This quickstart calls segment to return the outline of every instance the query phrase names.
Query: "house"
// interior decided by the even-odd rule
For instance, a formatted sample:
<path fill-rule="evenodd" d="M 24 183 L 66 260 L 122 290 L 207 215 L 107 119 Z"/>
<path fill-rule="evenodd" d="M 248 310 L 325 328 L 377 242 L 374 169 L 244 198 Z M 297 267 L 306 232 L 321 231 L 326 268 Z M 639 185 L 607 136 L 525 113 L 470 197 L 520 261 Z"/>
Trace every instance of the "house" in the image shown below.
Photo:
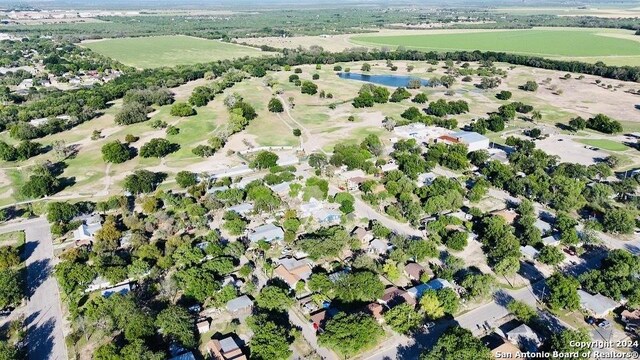
<path fill-rule="evenodd" d="M 522 324 L 511 330 L 506 333 L 506 338 L 512 343 L 517 346 L 522 350 L 529 352 L 536 352 L 542 343 L 541 339 L 535 331 L 525 324 Z"/>
<path fill-rule="evenodd" d="M 559 246 L 560 244 L 560 240 L 558 235 L 550 235 L 545 237 L 544 237 L 541 239 L 543 244 L 546 246 Z"/>
<path fill-rule="evenodd" d="M 606 316 L 620 305 L 617 301 L 604 296 L 600 294 L 592 295 L 582 290 L 578 290 L 578 294 L 580 298 L 580 306 L 592 316 L 598 318 L 602 318 Z"/>
<path fill-rule="evenodd" d="M 520 246 L 520 251 L 522 256 L 523 256 L 526 261 L 530 261 L 532 262 L 536 260 L 539 255 L 539 251 L 530 245 L 525 245 L 527 246 Z"/>
<path fill-rule="evenodd" d="M 404 302 L 407 302 L 407 300 L 411 300 L 410 297 L 405 290 L 400 289 L 396 286 L 392 286 L 385 289 L 382 296 L 377 300 L 378 303 L 386 306 L 389 308 Z"/>
<path fill-rule="evenodd" d="M 422 265 L 415 263 L 407 263 L 404 268 L 404 272 L 407 277 L 412 280 L 416 281 L 420 280 L 420 279 L 422 275 L 426 271 L 424 267 Z M 431 274 L 432 275 L 432 271 L 429 271 Z"/>
<path fill-rule="evenodd" d="M 536 220 L 533 225 L 540 230 L 541 234 L 546 234 L 550 232 L 551 232 L 552 228 L 551 224 L 541 219 L 536 219 Z"/>
<path fill-rule="evenodd" d="M 413 287 L 406 290 L 409 295 L 415 299 L 419 299 L 426 291 L 430 290 L 434 290 L 436 291 L 445 288 L 449 288 L 454 289 L 453 285 L 445 279 L 437 278 L 432 280 L 427 283 L 423 283 Z"/>
<path fill-rule="evenodd" d="M 227 302 L 226 306 L 226 310 L 230 313 L 235 316 L 241 316 L 245 315 L 246 316 L 250 315 L 253 308 L 253 302 L 247 295 L 243 295 L 231 300 Z"/>
<path fill-rule="evenodd" d="M 354 177 L 347 179 L 346 186 L 347 184 L 347 189 L 350 191 L 354 191 L 358 190 L 361 184 L 366 181 L 366 178 L 357 176 L 359 177 Z"/>
<path fill-rule="evenodd" d="M 378 239 L 374 239 L 369 243 L 369 247 L 368 251 L 371 253 L 375 254 L 380 255 L 387 253 L 392 247 L 392 245 L 386 241 L 385 241 Z"/>
<path fill-rule="evenodd" d="M 337 282 L 338 280 L 349 273 L 349 269 L 345 269 L 347 268 L 341 270 L 333 272 L 328 275 L 329 280 L 333 283 Z"/>
<path fill-rule="evenodd" d="M 340 211 L 333 209 L 321 209 L 313 214 L 314 219 L 321 224 L 331 224 L 340 223 L 342 214 Z"/>
<path fill-rule="evenodd" d="M 353 170 L 347 171 L 340 173 L 340 177 L 343 181 L 347 181 L 352 178 L 366 178 L 366 174 L 363 170 L 357 169 Z"/>
<path fill-rule="evenodd" d="M 496 333 L 491 334 L 486 336 L 480 339 L 483 343 L 491 352 L 494 358 L 498 359 L 501 358 L 517 358 L 516 356 L 521 352 L 519 348 Z"/>
<path fill-rule="evenodd" d="M 209 319 L 202 319 L 196 323 L 196 326 L 199 334 L 202 334 L 208 332 L 210 329 L 210 323 Z"/>
<path fill-rule="evenodd" d="M 236 341 L 230 336 L 219 340 L 215 339 L 210 340 L 206 345 L 207 352 L 213 359 L 218 360 L 245 360 L 248 358 L 243 354 L 242 350 Z"/>
<path fill-rule="evenodd" d="M 34 86 L 34 82 L 33 79 L 24 79 L 18 84 L 17 88 L 23 90 L 25 90 L 33 87 Z"/>
<path fill-rule="evenodd" d="M 632 311 L 625 309 L 621 314 L 621 319 L 624 324 L 625 322 L 625 330 L 630 331 L 635 331 L 637 332 L 640 327 L 640 310 L 636 310 Z"/>
<path fill-rule="evenodd" d="M 301 217 L 304 218 L 313 216 L 313 214 L 323 209 L 325 207 L 324 206 L 323 202 L 318 200 L 314 198 L 310 198 L 308 202 L 304 203 L 299 206 L 300 212 Z"/>
<path fill-rule="evenodd" d="M 461 143 L 467 145 L 468 151 L 470 152 L 483 149 L 489 149 L 490 145 L 490 140 L 486 137 L 480 134 L 475 132 L 464 131 L 460 131 L 451 134 L 443 135 L 437 138 L 437 142 L 443 142 L 448 144 L 452 144 Z"/>
<path fill-rule="evenodd" d="M 513 224 L 518 215 L 516 212 L 510 209 L 502 209 L 500 210 L 496 210 L 491 212 L 490 214 L 495 216 L 499 216 L 503 218 L 508 224 Z"/>
<path fill-rule="evenodd" d="M 85 219 L 83 223 L 73 232 L 73 238 L 77 245 L 85 245 L 88 241 L 89 245 L 93 240 L 95 235 L 102 227 L 102 220 L 101 215 L 95 214 Z"/>
<path fill-rule="evenodd" d="M 350 235 L 360 241 L 362 245 L 367 245 L 372 240 L 373 240 L 374 236 L 364 228 L 362 227 L 356 227 L 351 231 Z"/>
<path fill-rule="evenodd" d="M 432 172 L 427 172 L 429 173 L 425 173 L 419 174 L 416 182 L 418 186 L 427 186 L 432 184 L 433 182 L 437 177 L 437 175 Z"/>
<path fill-rule="evenodd" d="M 395 170 L 398 170 L 399 167 L 398 166 L 395 162 L 396 161 L 390 161 L 390 162 L 381 166 L 380 168 L 383 173 Z"/>
<path fill-rule="evenodd" d="M 444 128 L 439 127 L 435 126 L 428 126 L 422 123 L 411 123 L 411 124 L 400 126 L 395 127 L 393 131 L 398 137 L 414 139 L 421 142 L 427 142 L 440 136 L 451 133 L 451 131 Z"/>
<path fill-rule="evenodd" d="M 383 314 L 384 308 L 381 304 L 373 302 L 374 303 L 369 303 L 366 307 L 366 312 L 375 318 L 378 323 L 380 323 L 384 322 L 384 318 Z"/>
<path fill-rule="evenodd" d="M 130 283 L 125 283 L 114 287 L 108 288 L 102 291 L 101 294 L 103 297 L 107 298 L 116 293 L 121 295 L 125 295 L 130 292 L 131 288 Z"/>
<path fill-rule="evenodd" d="M 252 203 L 246 202 L 227 208 L 227 211 L 232 211 L 242 216 L 244 216 L 254 210 L 254 206 Z"/>
<path fill-rule="evenodd" d="M 298 260 L 294 258 L 277 259 L 274 263 L 278 264 L 274 270 L 274 275 L 284 281 L 294 290 L 296 285 L 300 280 L 306 281 L 310 277 L 312 272 L 311 270 L 312 262 L 307 258 Z"/>
<path fill-rule="evenodd" d="M 289 194 L 290 190 L 290 182 L 284 182 L 282 183 L 269 186 L 268 186 L 274 193 L 280 196 L 283 196 Z"/>
<path fill-rule="evenodd" d="M 189 351 L 186 351 L 186 352 L 179 354 L 170 358 L 170 360 L 196 360 L 195 356 L 194 356 L 193 352 Z"/>
<path fill-rule="evenodd" d="M 248 235 L 248 239 L 252 242 L 257 242 L 261 240 L 268 242 L 276 241 L 284 239 L 284 232 L 281 228 L 277 226 L 272 223 L 268 224 L 262 225 L 254 229 L 252 233 Z"/>

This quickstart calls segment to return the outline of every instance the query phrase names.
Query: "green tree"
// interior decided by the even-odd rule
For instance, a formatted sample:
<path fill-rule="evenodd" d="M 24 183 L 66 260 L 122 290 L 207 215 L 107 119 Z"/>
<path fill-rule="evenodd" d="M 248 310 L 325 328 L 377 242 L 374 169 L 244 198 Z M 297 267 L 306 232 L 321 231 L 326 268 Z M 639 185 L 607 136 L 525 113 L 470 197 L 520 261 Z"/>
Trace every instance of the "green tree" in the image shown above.
<path fill-rule="evenodd" d="M 162 174 L 156 173 L 146 170 L 136 170 L 133 174 L 126 176 L 124 182 L 124 189 L 134 194 L 147 193 L 154 191 L 157 185 L 161 182 L 162 178 Z"/>
<path fill-rule="evenodd" d="M 402 334 L 407 334 L 412 332 L 418 328 L 422 321 L 422 316 L 411 306 L 407 304 L 401 304 L 392 308 L 384 314 L 385 323 L 391 327 L 395 331 Z"/>
<path fill-rule="evenodd" d="M 360 313 L 350 314 L 340 313 L 328 320 L 324 328 L 324 332 L 319 335 L 318 339 L 319 345 L 326 346 L 347 357 L 351 357 L 364 349 L 374 346 L 383 335 L 384 331 L 376 321 L 370 316 Z"/>
<path fill-rule="evenodd" d="M 11 269 L 0 269 L 0 309 L 3 309 L 9 306 L 17 306 L 21 301 L 24 295 L 23 292 L 24 286 L 21 274 L 17 270 Z"/>
<path fill-rule="evenodd" d="M 187 171 L 181 171 L 176 174 L 176 181 L 180 187 L 185 188 L 192 186 L 196 184 L 197 184 L 197 176 L 195 173 Z"/>
<path fill-rule="evenodd" d="M 293 304 L 293 300 L 290 295 L 290 291 L 283 289 L 283 288 L 271 285 L 267 285 L 261 289 L 259 294 L 256 298 L 256 303 L 258 307 L 263 309 L 270 310 L 281 310 L 285 311 Z"/>
<path fill-rule="evenodd" d="M 379 278 L 377 274 L 367 271 L 361 271 L 357 272 L 353 272 L 341 277 L 335 284 L 335 297 L 347 303 L 373 301 L 381 296 L 384 290 L 384 285 Z"/>
<path fill-rule="evenodd" d="M 556 273 L 549 277 L 546 282 L 549 290 L 549 295 L 547 301 L 550 307 L 555 310 L 564 309 L 572 311 L 578 309 L 580 304 L 580 299 L 577 290 L 580 284 L 576 279 L 564 275 L 560 273 Z"/>
<path fill-rule="evenodd" d="M 177 102 L 172 105 L 172 106 L 170 110 L 170 115 L 173 116 L 182 117 L 186 117 L 191 116 L 196 114 L 196 111 L 189 104 L 181 102 Z"/>
<path fill-rule="evenodd" d="M 578 345 L 581 344 L 588 344 L 592 342 L 591 337 L 585 329 L 574 330 L 570 329 L 565 329 L 558 333 L 555 333 L 551 336 L 550 345 L 551 350 L 560 353 L 579 353 L 581 358 L 586 358 L 590 351 L 588 347 Z"/>
<path fill-rule="evenodd" d="M 117 140 L 104 144 L 101 150 L 103 159 L 105 162 L 116 163 L 122 163 L 130 159 L 131 155 L 131 152 L 128 146 L 124 144 Z"/>
<path fill-rule="evenodd" d="M 535 309 L 522 301 L 516 300 L 511 300 L 507 305 L 507 309 L 519 320 L 526 324 L 530 324 L 538 318 L 538 315 Z"/>
<path fill-rule="evenodd" d="M 368 63 L 363 63 L 361 69 L 361 71 L 368 72 L 371 70 L 371 65 Z"/>
<path fill-rule="evenodd" d="M 251 358 L 258 360 L 282 360 L 290 358 L 292 353 L 289 346 L 293 339 L 285 327 L 267 319 L 265 316 L 258 315 L 250 318 L 248 322 L 250 327 L 254 333 L 249 346 L 251 353 Z"/>
<path fill-rule="evenodd" d="M 176 341 L 189 348 L 194 348 L 198 346 L 198 341 L 195 335 L 193 324 L 194 320 L 191 314 L 185 309 L 179 306 L 171 305 L 159 313 L 156 319 L 156 324 L 165 338 Z"/>
<path fill-rule="evenodd" d="M 279 113 L 284 111 L 284 108 L 282 103 L 279 99 L 275 98 L 273 98 L 269 101 L 268 105 L 268 109 L 270 112 Z"/>
<path fill-rule="evenodd" d="M 176 151 L 179 149 L 179 145 L 172 143 L 165 139 L 159 138 L 154 138 L 140 148 L 140 156 L 145 158 L 154 157 L 160 158 L 166 156 L 171 153 Z"/>
<path fill-rule="evenodd" d="M 437 295 L 436 291 L 432 290 L 427 290 L 423 295 L 420 300 L 420 308 L 428 318 L 432 320 L 436 320 L 443 317 L 445 314 L 444 308 L 443 308 Z"/>
<path fill-rule="evenodd" d="M 620 208 L 616 208 L 606 211 L 604 214 L 602 223 L 604 231 L 610 232 L 616 234 L 628 234 L 633 232 L 635 228 L 635 218 L 633 212 L 629 210 Z"/>
<path fill-rule="evenodd" d="M 310 81 L 303 81 L 301 85 L 301 93 L 306 94 L 313 95 L 317 93 L 318 87 L 317 85 Z"/>
<path fill-rule="evenodd" d="M 267 151 L 260 151 L 256 156 L 253 161 L 250 162 L 249 167 L 257 169 L 265 169 L 270 168 L 277 165 L 277 162 L 279 158 L 277 154 Z"/>
<path fill-rule="evenodd" d="M 554 246 L 546 246 L 541 249 L 537 259 L 541 262 L 548 265 L 557 265 L 561 263 L 565 258 L 565 256 L 561 250 Z"/>
<path fill-rule="evenodd" d="M 468 330 L 455 326 L 448 329 L 438 340 L 435 346 L 429 351 L 421 355 L 420 360 L 490 360 L 494 358 L 488 348 Z"/>

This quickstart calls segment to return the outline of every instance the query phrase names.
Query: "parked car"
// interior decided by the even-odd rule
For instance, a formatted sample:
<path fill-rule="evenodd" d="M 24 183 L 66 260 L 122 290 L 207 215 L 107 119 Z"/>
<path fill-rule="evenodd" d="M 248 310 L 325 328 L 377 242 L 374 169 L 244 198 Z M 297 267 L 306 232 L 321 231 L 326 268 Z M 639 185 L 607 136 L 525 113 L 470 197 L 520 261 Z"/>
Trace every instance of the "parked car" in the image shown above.
<path fill-rule="evenodd" d="M 564 251 L 568 254 L 572 256 L 575 256 L 576 254 L 575 250 L 574 250 L 570 248 L 564 248 Z"/>
<path fill-rule="evenodd" d="M 422 325 L 423 330 L 427 331 L 428 330 L 434 327 L 435 325 L 435 323 L 433 322 L 429 322 Z"/>
<path fill-rule="evenodd" d="M 612 324 L 607 320 L 603 320 L 598 323 L 598 327 L 602 328 L 603 329 L 608 329 L 612 327 Z"/>

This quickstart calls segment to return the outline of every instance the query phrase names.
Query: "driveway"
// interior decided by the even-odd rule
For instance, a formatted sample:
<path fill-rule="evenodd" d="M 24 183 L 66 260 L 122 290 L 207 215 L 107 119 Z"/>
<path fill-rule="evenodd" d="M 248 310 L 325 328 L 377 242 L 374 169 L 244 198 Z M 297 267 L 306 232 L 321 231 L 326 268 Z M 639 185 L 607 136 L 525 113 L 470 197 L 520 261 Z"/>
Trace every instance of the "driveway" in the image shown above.
<path fill-rule="evenodd" d="M 57 282 L 53 277 L 53 247 L 49 224 L 44 218 L 38 218 L 0 226 L 0 233 L 24 230 L 26 236 L 25 251 L 27 275 L 27 287 L 26 292 L 28 301 L 25 309 L 23 309 L 25 317 L 25 325 L 27 329 L 26 342 L 29 359 L 38 360 L 44 359 L 63 360 L 68 359 L 64 336 L 62 327 L 63 321 L 60 298 Z"/>

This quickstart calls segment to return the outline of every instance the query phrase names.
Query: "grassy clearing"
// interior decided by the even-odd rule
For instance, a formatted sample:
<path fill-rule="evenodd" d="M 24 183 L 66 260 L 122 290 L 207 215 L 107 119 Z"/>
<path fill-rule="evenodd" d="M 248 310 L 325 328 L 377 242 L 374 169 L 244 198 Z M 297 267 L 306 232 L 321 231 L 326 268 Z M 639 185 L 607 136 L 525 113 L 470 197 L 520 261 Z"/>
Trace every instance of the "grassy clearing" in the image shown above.
<path fill-rule="evenodd" d="M 243 46 L 198 38 L 185 36 L 158 36 L 154 37 L 110 39 L 84 43 L 83 46 L 128 65 L 140 68 L 152 68 L 166 66 L 184 65 L 250 56 L 258 56 L 264 53 L 259 50 Z"/>
<path fill-rule="evenodd" d="M 0 243 L 1 245 L 5 245 L 20 246 L 25 243 L 25 235 L 24 231 L 13 231 L 15 232 L 11 232 L 0 234 Z"/>
<path fill-rule="evenodd" d="M 610 36 L 599 29 L 580 30 L 576 29 L 561 29 L 555 30 L 541 29 L 517 30 L 482 32 L 450 33 L 435 33 L 431 35 L 366 36 L 355 36 L 350 39 L 355 43 L 374 46 L 401 46 L 423 50 L 447 51 L 454 50 L 461 50 L 502 51 L 523 54 L 553 57 L 598 57 L 602 59 L 615 58 L 622 62 L 627 57 L 632 57 L 633 62 L 638 60 L 634 57 L 640 57 L 640 47 L 637 42 L 629 39 Z"/>
<path fill-rule="evenodd" d="M 629 150 L 629 147 L 619 142 L 611 140 L 605 139 L 580 139 L 579 142 L 591 146 L 600 148 L 604 150 L 615 151 L 622 151 Z"/>

